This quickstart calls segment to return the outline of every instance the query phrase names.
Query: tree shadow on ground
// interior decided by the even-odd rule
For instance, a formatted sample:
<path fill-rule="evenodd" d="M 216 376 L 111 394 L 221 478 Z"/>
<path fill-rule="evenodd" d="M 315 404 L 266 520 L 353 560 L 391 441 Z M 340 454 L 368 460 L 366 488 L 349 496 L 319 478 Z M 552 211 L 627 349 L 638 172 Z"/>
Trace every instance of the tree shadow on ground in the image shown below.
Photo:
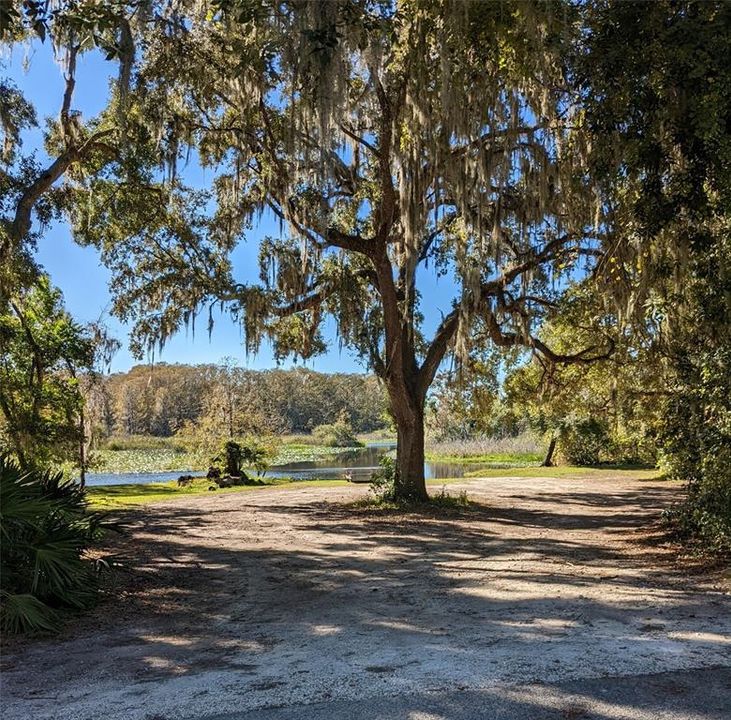
<path fill-rule="evenodd" d="M 601 497 L 589 492 L 526 493 L 512 497 L 539 508 L 480 504 L 444 516 L 433 513 L 374 512 L 329 502 L 298 502 L 275 493 L 259 498 L 228 495 L 209 511 L 189 506 L 154 506 L 129 514 L 129 535 L 118 545 L 130 571 L 119 596 L 97 612 L 95 632 L 70 633 L 64 643 L 71 662 L 94 666 L 86 681 L 111 676 L 138 688 L 192 674 L 225 670 L 256 705 L 259 697 L 274 705 L 279 691 L 292 686 L 309 691 L 309 702 L 328 696 L 327 686 L 352 673 L 365 677 L 406 678 L 420 673 L 427 690 L 459 689 L 460 671 L 470 674 L 463 684 L 512 679 L 510 668 L 527 664 L 556 673 L 556 662 L 575 666 L 594 638 L 610 638 L 605 668 L 629 653 L 649 657 L 683 648 L 702 653 L 722 644 L 719 638 L 693 635 L 698 619 L 722 613 L 721 605 L 709 611 L 708 597 L 688 591 L 659 553 L 638 545 L 631 554 L 623 545 L 606 541 L 610 532 L 628 532 L 654 517 L 667 499 L 651 487 L 645 492 L 613 493 Z M 23 679 L 39 692 L 63 685 L 65 675 L 40 643 L 14 662 L 34 669 Z M 332 656 L 333 675 L 315 675 L 313 667 L 322 656 Z M 648 597 L 662 598 L 662 607 L 648 607 Z M 673 645 L 664 635 L 671 629 L 681 639 Z M 437 670 L 420 667 L 426 655 Z M 459 717 L 442 708 L 439 717 Z M 276 548 L 271 535 L 282 534 Z M 506 668 L 493 666 L 495 656 Z"/>

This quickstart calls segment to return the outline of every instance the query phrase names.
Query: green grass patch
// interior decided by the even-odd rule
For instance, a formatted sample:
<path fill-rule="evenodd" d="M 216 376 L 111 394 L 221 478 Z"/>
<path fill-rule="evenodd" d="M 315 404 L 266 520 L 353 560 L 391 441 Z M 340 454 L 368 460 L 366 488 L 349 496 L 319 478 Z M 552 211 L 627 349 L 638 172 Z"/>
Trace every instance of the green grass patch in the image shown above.
<path fill-rule="evenodd" d="M 544 459 L 540 453 L 526 452 L 524 453 L 493 453 L 462 455 L 433 453 L 426 453 L 426 459 L 431 462 L 465 465 L 479 464 L 505 468 L 510 467 L 524 467 L 538 464 Z"/>
<path fill-rule="evenodd" d="M 115 509 L 188 497 L 197 495 L 224 494 L 253 491 L 275 487 L 290 488 L 343 486 L 349 484 L 344 480 L 315 479 L 294 481 L 287 478 L 279 478 L 261 479 L 252 484 L 225 488 L 217 488 L 214 492 L 208 489 L 214 484 L 205 478 L 197 478 L 189 486 L 179 487 L 176 481 L 160 483 L 137 483 L 89 487 L 86 494 L 93 509 Z"/>
<path fill-rule="evenodd" d="M 637 479 L 656 480 L 664 478 L 660 470 L 653 468 L 642 468 L 622 466 L 618 467 L 579 467 L 573 466 L 539 467 L 532 466 L 530 467 L 496 468 L 477 469 L 465 472 L 464 478 L 517 477 L 549 477 L 553 478 L 590 477 L 604 478 L 615 477 L 631 477 Z"/>
<path fill-rule="evenodd" d="M 205 478 L 196 478 L 189 486 L 179 487 L 176 481 L 157 483 L 135 483 L 87 487 L 87 496 L 93 509 L 115 509 L 164 501 L 198 495 L 223 494 L 253 491 L 272 488 L 289 489 L 321 487 L 334 487 L 351 485 L 346 480 L 332 479 L 295 480 L 288 478 L 265 478 L 257 480 L 255 484 L 217 489 L 213 492 L 208 489 L 213 483 Z M 459 478 L 427 480 L 429 486 L 440 486 L 460 482 Z"/>

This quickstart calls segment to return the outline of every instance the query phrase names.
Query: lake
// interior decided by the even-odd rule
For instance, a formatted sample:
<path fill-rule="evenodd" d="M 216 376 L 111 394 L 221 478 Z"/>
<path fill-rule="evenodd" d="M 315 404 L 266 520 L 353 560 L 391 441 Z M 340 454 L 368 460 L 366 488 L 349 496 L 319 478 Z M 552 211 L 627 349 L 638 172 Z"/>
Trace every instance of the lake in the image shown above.
<path fill-rule="evenodd" d="M 321 460 L 296 462 L 271 467 L 266 473 L 266 477 L 290 477 L 303 480 L 319 478 L 328 479 L 344 479 L 347 472 L 354 481 L 367 481 L 373 472 L 379 468 L 379 461 L 387 453 L 395 448 L 395 443 L 369 443 L 366 447 L 340 453 Z M 87 486 L 93 486 L 138 483 L 166 482 L 177 479 L 181 474 L 198 474 L 194 471 L 179 470 L 170 472 L 128 473 L 87 473 Z M 477 470 L 488 466 L 476 465 L 466 465 L 440 462 L 425 462 L 425 475 L 427 479 L 463 477 L 465 469 Z"/>

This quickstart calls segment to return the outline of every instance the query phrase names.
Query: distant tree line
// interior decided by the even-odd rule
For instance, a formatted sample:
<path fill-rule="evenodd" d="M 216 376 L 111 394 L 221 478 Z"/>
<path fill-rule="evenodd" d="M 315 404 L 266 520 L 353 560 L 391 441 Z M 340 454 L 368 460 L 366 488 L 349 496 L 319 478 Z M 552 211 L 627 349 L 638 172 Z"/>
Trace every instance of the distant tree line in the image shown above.
<path fill-rule="evenodd" d="M 172 436 L 188 424 L 197 424 L 205 420 L 217 426 L 222 438 L 262 432 L 285 433 L 307 433 L 317 426 L 336 422 L 345 410 L 356 432 L 368 432 L 384 426 L 386 406 L 384 393 L 375 376 L 343 373 L 325 374 L 302 368 L 288 370 L 277 369 L 262 371 L 244 369 L 227 360 L 219 365 L 156 364 L 135 366 L 127 372 L 110 375 L 94 388 L 94 398 L 87 398 L 88 409 L 93 415 L 93 434 L 97 440 L 114 435 L 148 435 L 162 437 Z"/>

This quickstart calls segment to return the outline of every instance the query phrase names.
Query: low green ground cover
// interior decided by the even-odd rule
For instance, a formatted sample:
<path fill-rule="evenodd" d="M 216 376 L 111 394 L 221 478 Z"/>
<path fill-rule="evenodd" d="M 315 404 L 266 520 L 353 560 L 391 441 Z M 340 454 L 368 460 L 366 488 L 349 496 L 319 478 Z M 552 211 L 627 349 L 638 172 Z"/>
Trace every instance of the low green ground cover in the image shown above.
<path fill-rule="evenodd" d="M 211 493 L 211 482 L 204 478 L 195 478 L 190 486 L 178 487 L 177 482 L 125 484 L 87 487 L 87 497 L 92 508 L 99 509 L 115 509 L 197 495 L 206 495 Z M 290 489 L 320 487 L 336 487 L 349 485 L 348 481 L 339 479 L 293 480 L 289 478 L 263 478 L 249 485 L 215 489 L 216 494 L 224 494 L 276 488 L 283 489 Z M 437 487 L 459 482 L 461 479 L 429 480 L 428 485 Z"/>
<path fill-rule="evenodd" d="M 171 438 L 148 438 L 149 446 L 144 446 L 144 439 L 136 436 L 130 439 L 113 440 L 105 447 L 94 452 L 94 461 L 92 472 L 111 473 L 139 473 L 177 471 L 197 471 L 206 469 L 196 454 L 188 451 L 178 442 Z M 286 441 L 279 446 L 271 464 L 280 465 L 294 462 L 315 461 L 356 449 L 356 447 L 332 447 L 304 442 L 301 436 L 288 436 Z"/>
<path fill-rule="evenodd" d="M 152 448 L 128 449 L 111 450 L 105 449 L 95 452 L 92 472 L 113 473 L 140 473 L 174 471 L 182 471 L 201 468 L 194 467 L 195 463 L 193 456 L 185 451 L 170 447 L 156 447 Z"/>
<path fill-rule="evenodd" d="M 503 468 L 514 467 L 523 467 L 533 465 L 539 465 L 543 458 L 542 454 L 533 452 L 511 453 L 485 453 L 464 455 L 452 454 L 445 454 L 434 452 L 429 452 L 425 455 L 427 460 L 433 462 L 441 462 L 455 464 L 471 465 L 475 464 L 492 465 Z"/>
<path fill-rule="evenodd" d="M 177 482 L 126 484 L 88 487 L 87 494 L 91 507 L 99 509 L 111 509 L 156 502 L 178 498 L 211 493 L 211 482 L 205 478 L 196 478 L 189 486 L 178 487 Z M 296 488 L 301 487 L 323 487 L 348 485 L 346 480 L 318 480 L 296 481 L 286 478 L 265 478 L 252 484 L 225 488 L 217 488 L 214 493 L 223 494 L 252 491 L 276 487 Z"/>
<path fill-rule="evenodd" d="M 498 468 L 477 469 L 465 472 L 464 478 L 517 477 L 548 477 L 553 478 L 576 477 L 595 477 L 599 478 L 610 477 L 631 477 L 642 480 L 654 480 L 663 479 L 662 473 L 654 468 L 622 466 L 590 467 L 568 466 L 547 467 L 534 466 L 530 467 Z"/>

